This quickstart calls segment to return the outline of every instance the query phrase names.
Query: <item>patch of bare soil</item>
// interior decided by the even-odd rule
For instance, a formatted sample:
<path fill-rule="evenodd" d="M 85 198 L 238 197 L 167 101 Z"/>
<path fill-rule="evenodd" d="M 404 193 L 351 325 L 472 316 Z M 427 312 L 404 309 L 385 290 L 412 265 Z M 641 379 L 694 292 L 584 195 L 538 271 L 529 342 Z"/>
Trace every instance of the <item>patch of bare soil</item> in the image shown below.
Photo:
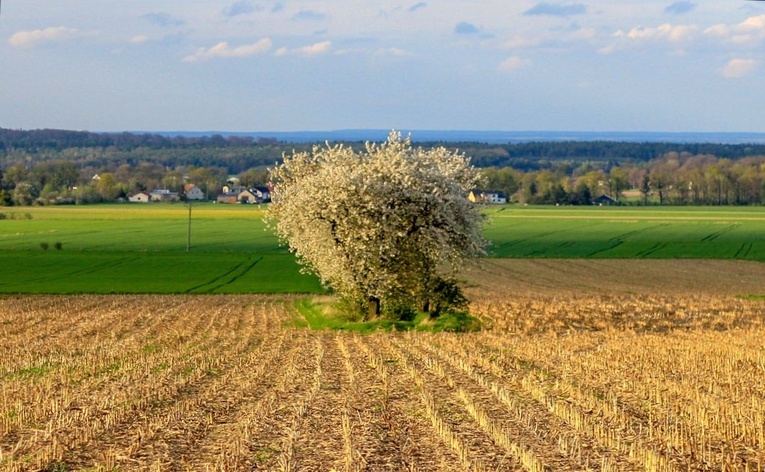
<path fill-rule="evenodd" d="M 543 293 L 549 295 L 584 294 L 615 295 L 622 294 L 645 295 L 674 295 L 745 296 L 754 294 L 765 295 L 765 264 L 751 261 L 709 260 L 691 260 L 605 259 L 601 260 L 585 259 L 481 259 L 462 274 L 467 283 L 467 295 L 490 292 L 496 296 L 513 295 L 531 295 Z"/>

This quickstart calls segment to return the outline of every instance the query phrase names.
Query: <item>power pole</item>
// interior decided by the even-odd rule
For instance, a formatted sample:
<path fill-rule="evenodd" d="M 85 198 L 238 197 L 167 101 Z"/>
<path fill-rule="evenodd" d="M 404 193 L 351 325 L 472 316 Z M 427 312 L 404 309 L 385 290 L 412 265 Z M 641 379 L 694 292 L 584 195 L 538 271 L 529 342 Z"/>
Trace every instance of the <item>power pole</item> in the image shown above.
<path fill-rule="evenodd" d="M 191 242 L 191 221 L 192 209 L 192 205 L 190 201 L 187 201 L 186 205 L 184 205 L 188 207 L 188 225 L 187 238 L 186 253 L 190 252 Z"/>

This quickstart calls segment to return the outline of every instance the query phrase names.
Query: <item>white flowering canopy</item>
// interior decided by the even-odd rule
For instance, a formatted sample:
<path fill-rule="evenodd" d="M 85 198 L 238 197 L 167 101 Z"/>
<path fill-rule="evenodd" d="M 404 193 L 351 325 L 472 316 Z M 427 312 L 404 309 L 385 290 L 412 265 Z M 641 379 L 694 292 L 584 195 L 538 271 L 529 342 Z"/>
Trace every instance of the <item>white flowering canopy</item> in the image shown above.
<path fill-rule="evenodd" d="M 357 301 L 377 300 L 385 303 L 427 299 L 427 286 L 436 277 L 455 275 L 466 259 L 483 254 L 487 242 L 482 236 L 484 218 L 476 206 L 467 201 L 466 194 L 477 186 L 480 176 L 466 156 L 441 147 L 428 150 L 412 147 L 410 139 L 393 130 L 384 144 L 366 144 L 365 151 L 357 152 L 347 146 L 317 146 L 309 153 L 303 152 L 284 157 L 284 163 L 269 171 L 274 188 L 267 218 L 281 240 L 286 242 L 306 271 L 313 273 L 342 296 Z"/>

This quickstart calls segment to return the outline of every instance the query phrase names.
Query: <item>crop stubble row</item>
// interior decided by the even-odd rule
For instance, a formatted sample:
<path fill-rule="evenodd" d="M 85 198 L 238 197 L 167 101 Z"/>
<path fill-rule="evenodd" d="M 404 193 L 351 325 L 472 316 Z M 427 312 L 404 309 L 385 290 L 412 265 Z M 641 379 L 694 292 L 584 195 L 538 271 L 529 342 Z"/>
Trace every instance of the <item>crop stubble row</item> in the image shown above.
<path fill-rule="evenodd" d="M 111 470 L 650 470 L 762 470 L 765 465 L 765 333 L 762 302 L 721 297 L 698 300 L 677 297 L 545 298 L 477 298 L 472 308 L 494 327 L 491 331 L 466 335 L 421 333 L 379 333 L 365 336 L 334 332 L 312 332 L 291 327 L 295 316 L 294 298 L 269 296 L 43 296 L 0 298 L 0 394 L 0 470 L 80 469 Z"/>

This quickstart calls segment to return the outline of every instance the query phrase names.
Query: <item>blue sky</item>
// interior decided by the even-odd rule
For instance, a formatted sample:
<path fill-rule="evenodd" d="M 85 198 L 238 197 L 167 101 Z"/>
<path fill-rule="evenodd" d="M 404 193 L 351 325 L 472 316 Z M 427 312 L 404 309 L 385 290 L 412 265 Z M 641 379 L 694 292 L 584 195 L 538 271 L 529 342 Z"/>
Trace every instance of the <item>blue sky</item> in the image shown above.
<path fill-rule="evenodd" d="M 0 15 L 0 128 L 56 128 L 102 131 L 143 130 L 179 130 L 272 131 L 358 129 L 641 131 L 765 131 L 765 1 L 610 1 L 442 0 L 374 1 L 342 0 L 224 1 L 164 0 L 120 2 L 107 0 L 5 0 Z"/>

